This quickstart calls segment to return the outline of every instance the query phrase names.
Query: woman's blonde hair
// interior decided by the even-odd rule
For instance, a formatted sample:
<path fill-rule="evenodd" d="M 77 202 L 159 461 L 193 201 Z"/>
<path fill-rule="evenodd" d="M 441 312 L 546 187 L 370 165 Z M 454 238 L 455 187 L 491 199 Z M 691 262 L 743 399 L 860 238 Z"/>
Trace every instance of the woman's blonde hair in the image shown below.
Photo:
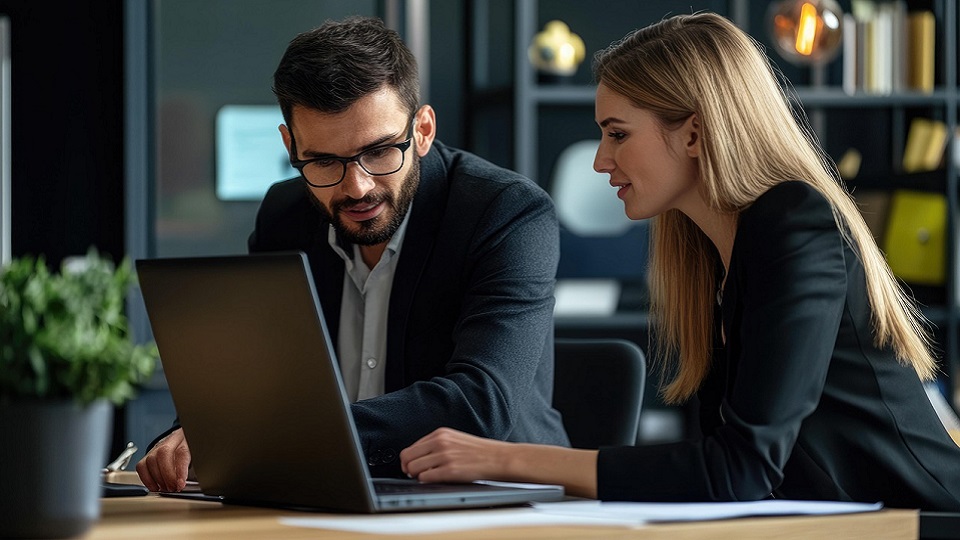
<path fill-rule="evenodd" d="M 710 12 L 675 16 L 632 33 L 596 55 L 594 66 L 597 81 L 631 101 L 634 106 L 653 112 L 664 130 L 674 129 L 695 113 L 701 125 L 701 152 L 698 165 L 703 196 L 715 210 L 736 215 L 774 185 L 789 180 L 803 180 L 830 200 L 838 226 L 862 261 L 865 271 L 876 346 L 892 348 L 901 363 L 912 365 L 922 379 L 932 379 L 937 369 L 923 318 L 910 297 L 900 288 L 848 191 L 838 180 L 833 162 L 824 154 L 801 112 L 795 117 L 779 78 L 758 43 L 726 19 Z M 685 215 L 674 209 L 654 218 L 650 272 L 651 314 L 656 357 L 665 376 L 664 398 L 670 403 L 682 402 L 697 391 L 709 369 L 713 337 L 713 305 L 719 256 L 708 237 Z"/>

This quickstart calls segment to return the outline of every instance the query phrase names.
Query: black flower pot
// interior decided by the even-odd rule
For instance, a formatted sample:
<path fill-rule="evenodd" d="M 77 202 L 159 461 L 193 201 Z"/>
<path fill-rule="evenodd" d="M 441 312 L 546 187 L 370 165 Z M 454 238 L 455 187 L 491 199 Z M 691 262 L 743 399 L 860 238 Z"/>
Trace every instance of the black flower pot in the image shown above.
<path fill-rule="evenodd" d="M 47 400 L 34 399 L 6 402 L 0 401 L 0 538 L 65 538 L 82 534 L 100 517 L 100 472 L 107 459 L 107 447 L 112 421 L 112 407 L 105 399 L 83 408 L 69 400 Z"/>

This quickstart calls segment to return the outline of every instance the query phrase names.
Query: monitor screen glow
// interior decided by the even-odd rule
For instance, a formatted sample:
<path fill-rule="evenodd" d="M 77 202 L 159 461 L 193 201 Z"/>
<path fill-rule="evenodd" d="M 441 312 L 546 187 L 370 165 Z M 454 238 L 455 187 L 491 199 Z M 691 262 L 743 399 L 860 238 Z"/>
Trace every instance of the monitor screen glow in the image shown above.
<path fill-rule="evenodd" d="M 216 192 L 218 199 L 226 201 L 239 200 L 261 200 L 270 185 L 277 181 L 297 176 L 298 172 L 290 166 L 289 157 L 277 127 L 285 122 L 278 106 L 251 105 L 227 105 L 220 108 L 216 116 Z"/>

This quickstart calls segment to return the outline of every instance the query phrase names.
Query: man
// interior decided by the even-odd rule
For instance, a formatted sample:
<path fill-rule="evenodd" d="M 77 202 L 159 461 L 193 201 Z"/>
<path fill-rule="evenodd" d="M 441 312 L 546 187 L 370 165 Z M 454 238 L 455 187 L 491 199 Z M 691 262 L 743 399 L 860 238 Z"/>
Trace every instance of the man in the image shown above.
<path fill-rule="evenodd" d="M 436 117 L 430 105 L 420 105 L 416 61 L 397 35 L 375 19 L 353 18 L 340 22 L 329 22 L 292 40 L 275 73 L 273 89 L 285 118 L 280 134 L 301 177 L 273 184 L 263 201 L 249 243 L 250 252 L 301 250 L 308 255 L 330 334 L 336 338 L 341 371 L 363 447 L 373 476 L 401 476 L 398 453 L 416 440 L 442 425 L 501 440 L 569 445 L 558 413 L 551 407 L 553 378 L 552 297 L 558 254 L 558 226 L 550 198 L 530 180 L 436 141 Z M 136 466 L 144 485 L 153 490 L 178 491 L 185 485 L 190 453 L 183 431 L 176 425 Z"/>

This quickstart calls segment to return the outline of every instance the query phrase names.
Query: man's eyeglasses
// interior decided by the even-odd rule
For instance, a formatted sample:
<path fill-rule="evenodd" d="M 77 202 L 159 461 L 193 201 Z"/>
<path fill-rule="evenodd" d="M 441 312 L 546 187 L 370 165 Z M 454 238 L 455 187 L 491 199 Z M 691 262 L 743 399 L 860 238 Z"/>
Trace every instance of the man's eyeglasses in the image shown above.
<path fill-rule="evenodd" d="M 399 143 L 371 148 L 350 157 L 326 156 L 304 160 L 299 160 L 291 158 L 290 162 L 293 167 L 299 170 L 304 180 L 311 186 L 319 188 L 333 187 L 342 182 L 345 177 L 347 165 L 351 162 L 356 162 L 367 173 L 374 176 L 383 176 L 395 173 L 403 167 L 405 160 L 405 154 L 412 141 L 412 122 L 406 140 Z M 291 139 L 291 148 L 293 156 L 297 155 L 295 142 Z"/>

